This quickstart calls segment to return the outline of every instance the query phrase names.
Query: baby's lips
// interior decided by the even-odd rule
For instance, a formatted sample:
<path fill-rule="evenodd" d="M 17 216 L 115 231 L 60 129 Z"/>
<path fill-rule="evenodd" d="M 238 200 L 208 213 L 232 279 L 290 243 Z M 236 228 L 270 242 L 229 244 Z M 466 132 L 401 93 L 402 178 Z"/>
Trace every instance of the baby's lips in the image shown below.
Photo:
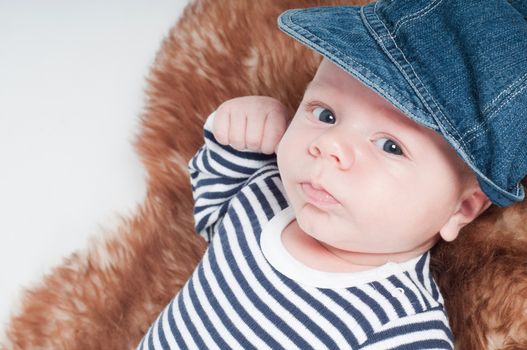
<path fill-rule="evenodd" d="M 332 194 L 327 191 L 322 187 L 318 185 L 314 185 L 306 182 L 301 184 L 302 189 L 307 198 L 307 200 L 313 204 L 318 205 L 331 205 L 339 203 Z"/>

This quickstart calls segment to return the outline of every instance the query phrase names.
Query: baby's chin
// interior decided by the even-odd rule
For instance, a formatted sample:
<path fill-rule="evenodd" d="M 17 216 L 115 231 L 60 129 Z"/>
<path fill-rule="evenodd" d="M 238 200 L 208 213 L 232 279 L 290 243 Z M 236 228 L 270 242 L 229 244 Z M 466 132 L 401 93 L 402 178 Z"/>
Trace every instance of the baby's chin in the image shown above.
<path fill-rule="evenodd" d="M 306 222 L 297 218 L 298 225 L 303 232 L 325 246 L 341 253 L 349 253 L 359 256 L 376 256 L 380 258 L 384 256 L 394 262 L 406 261 L 414 257 L 420 256 L 429 250 L 441 239 L 439 233 L 426 240 L 420 241 L 406 241 L 403 239 L 392 240 L 380 238 L 379 240 L 371 239 L 365 239 L 369 234 L 360 233 L 353 229 L 341 232 L 337 232 L 331 229 L 332 225 L 326 224 L 313 225 L 313 222 Z"/>

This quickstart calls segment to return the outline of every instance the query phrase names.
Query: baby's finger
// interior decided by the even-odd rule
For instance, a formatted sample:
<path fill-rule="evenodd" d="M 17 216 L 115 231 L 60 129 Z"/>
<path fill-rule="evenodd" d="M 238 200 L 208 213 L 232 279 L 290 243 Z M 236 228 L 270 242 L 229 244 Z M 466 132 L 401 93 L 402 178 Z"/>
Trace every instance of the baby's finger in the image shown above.
<path fill-rule="evenodd" d="M 229 144 L 234 148 L 238 150 L 242 150 L 246 148 L 245 139 L 246 126 L 247 122 L 247 117 L 244 111 L 239 111 L 235 114 L 231 114 L 230 120 L 229 133 Z"/>
<path fill-rule="evenodd" d="M 274 153 L 276 148 L 282 137 L 285 132 L 287 124 L 286 120 L 286 116 L 284 113 L 273 111 L 268 114 L 265 120 L 263 135 L 261 145 L 261 152 L 266 154 L 270 154 Z"/>
<path fill-rule="evenodd" d="M 266 116 L 262 114 L 253 115 L 248 117 L 247 122 L 245 138 L 245 142 L 246 146 L 249 150 L 260 151 L 261 143 L 262 140 Z"/>
<path fill-rule="evenodd" d="M 230 117 L 230 113 L 227 109 L 220 106 L 216 112 L 214 119 L 212 130 L 214 136 L 219 143 L 223 145 L 229 145 L 229 137 Z"/>

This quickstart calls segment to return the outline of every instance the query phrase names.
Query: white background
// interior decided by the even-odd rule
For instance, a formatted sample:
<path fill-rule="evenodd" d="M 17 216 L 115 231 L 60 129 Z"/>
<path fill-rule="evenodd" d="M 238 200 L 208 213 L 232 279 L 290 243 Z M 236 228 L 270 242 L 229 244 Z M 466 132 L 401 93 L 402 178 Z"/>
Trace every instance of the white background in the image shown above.
<path fill-rule="evenodd" d="M 139 127 L 139 116 L 144 105 L 145 78 L 163 38 L 177 19 L 187 0 L 116 0 L 112 1 L 58 0 L 0 0 L 0 338 L 9 314 L 18 307 L 21 291 L 33 285 L 72 252 L 86 248 L 89 237 L 100 236 L 104 230 L 112 230 L 119 215 L 131 215 L 145 194 L 145 172 L 132 146 Z"/>

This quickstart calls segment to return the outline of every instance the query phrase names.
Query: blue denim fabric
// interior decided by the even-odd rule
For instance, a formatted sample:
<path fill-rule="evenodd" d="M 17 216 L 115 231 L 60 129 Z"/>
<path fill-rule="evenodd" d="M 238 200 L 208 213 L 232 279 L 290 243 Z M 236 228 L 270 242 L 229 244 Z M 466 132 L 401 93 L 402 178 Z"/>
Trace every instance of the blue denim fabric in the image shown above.
<path fill-rule="evenodd" d="M 482 189 L 495 205 L 506 206 L 524 199 L 525 193 L 520 181 L 527 175 L 527 20 L 527 0 L 381 0 L 364 6 L 344 6 L 312 8 L 286 11 L 277 19 L 280 29 L 327 58 L 360 80 L 397 107 L 410 118 L 440 133 L 475 172 Z"/>

